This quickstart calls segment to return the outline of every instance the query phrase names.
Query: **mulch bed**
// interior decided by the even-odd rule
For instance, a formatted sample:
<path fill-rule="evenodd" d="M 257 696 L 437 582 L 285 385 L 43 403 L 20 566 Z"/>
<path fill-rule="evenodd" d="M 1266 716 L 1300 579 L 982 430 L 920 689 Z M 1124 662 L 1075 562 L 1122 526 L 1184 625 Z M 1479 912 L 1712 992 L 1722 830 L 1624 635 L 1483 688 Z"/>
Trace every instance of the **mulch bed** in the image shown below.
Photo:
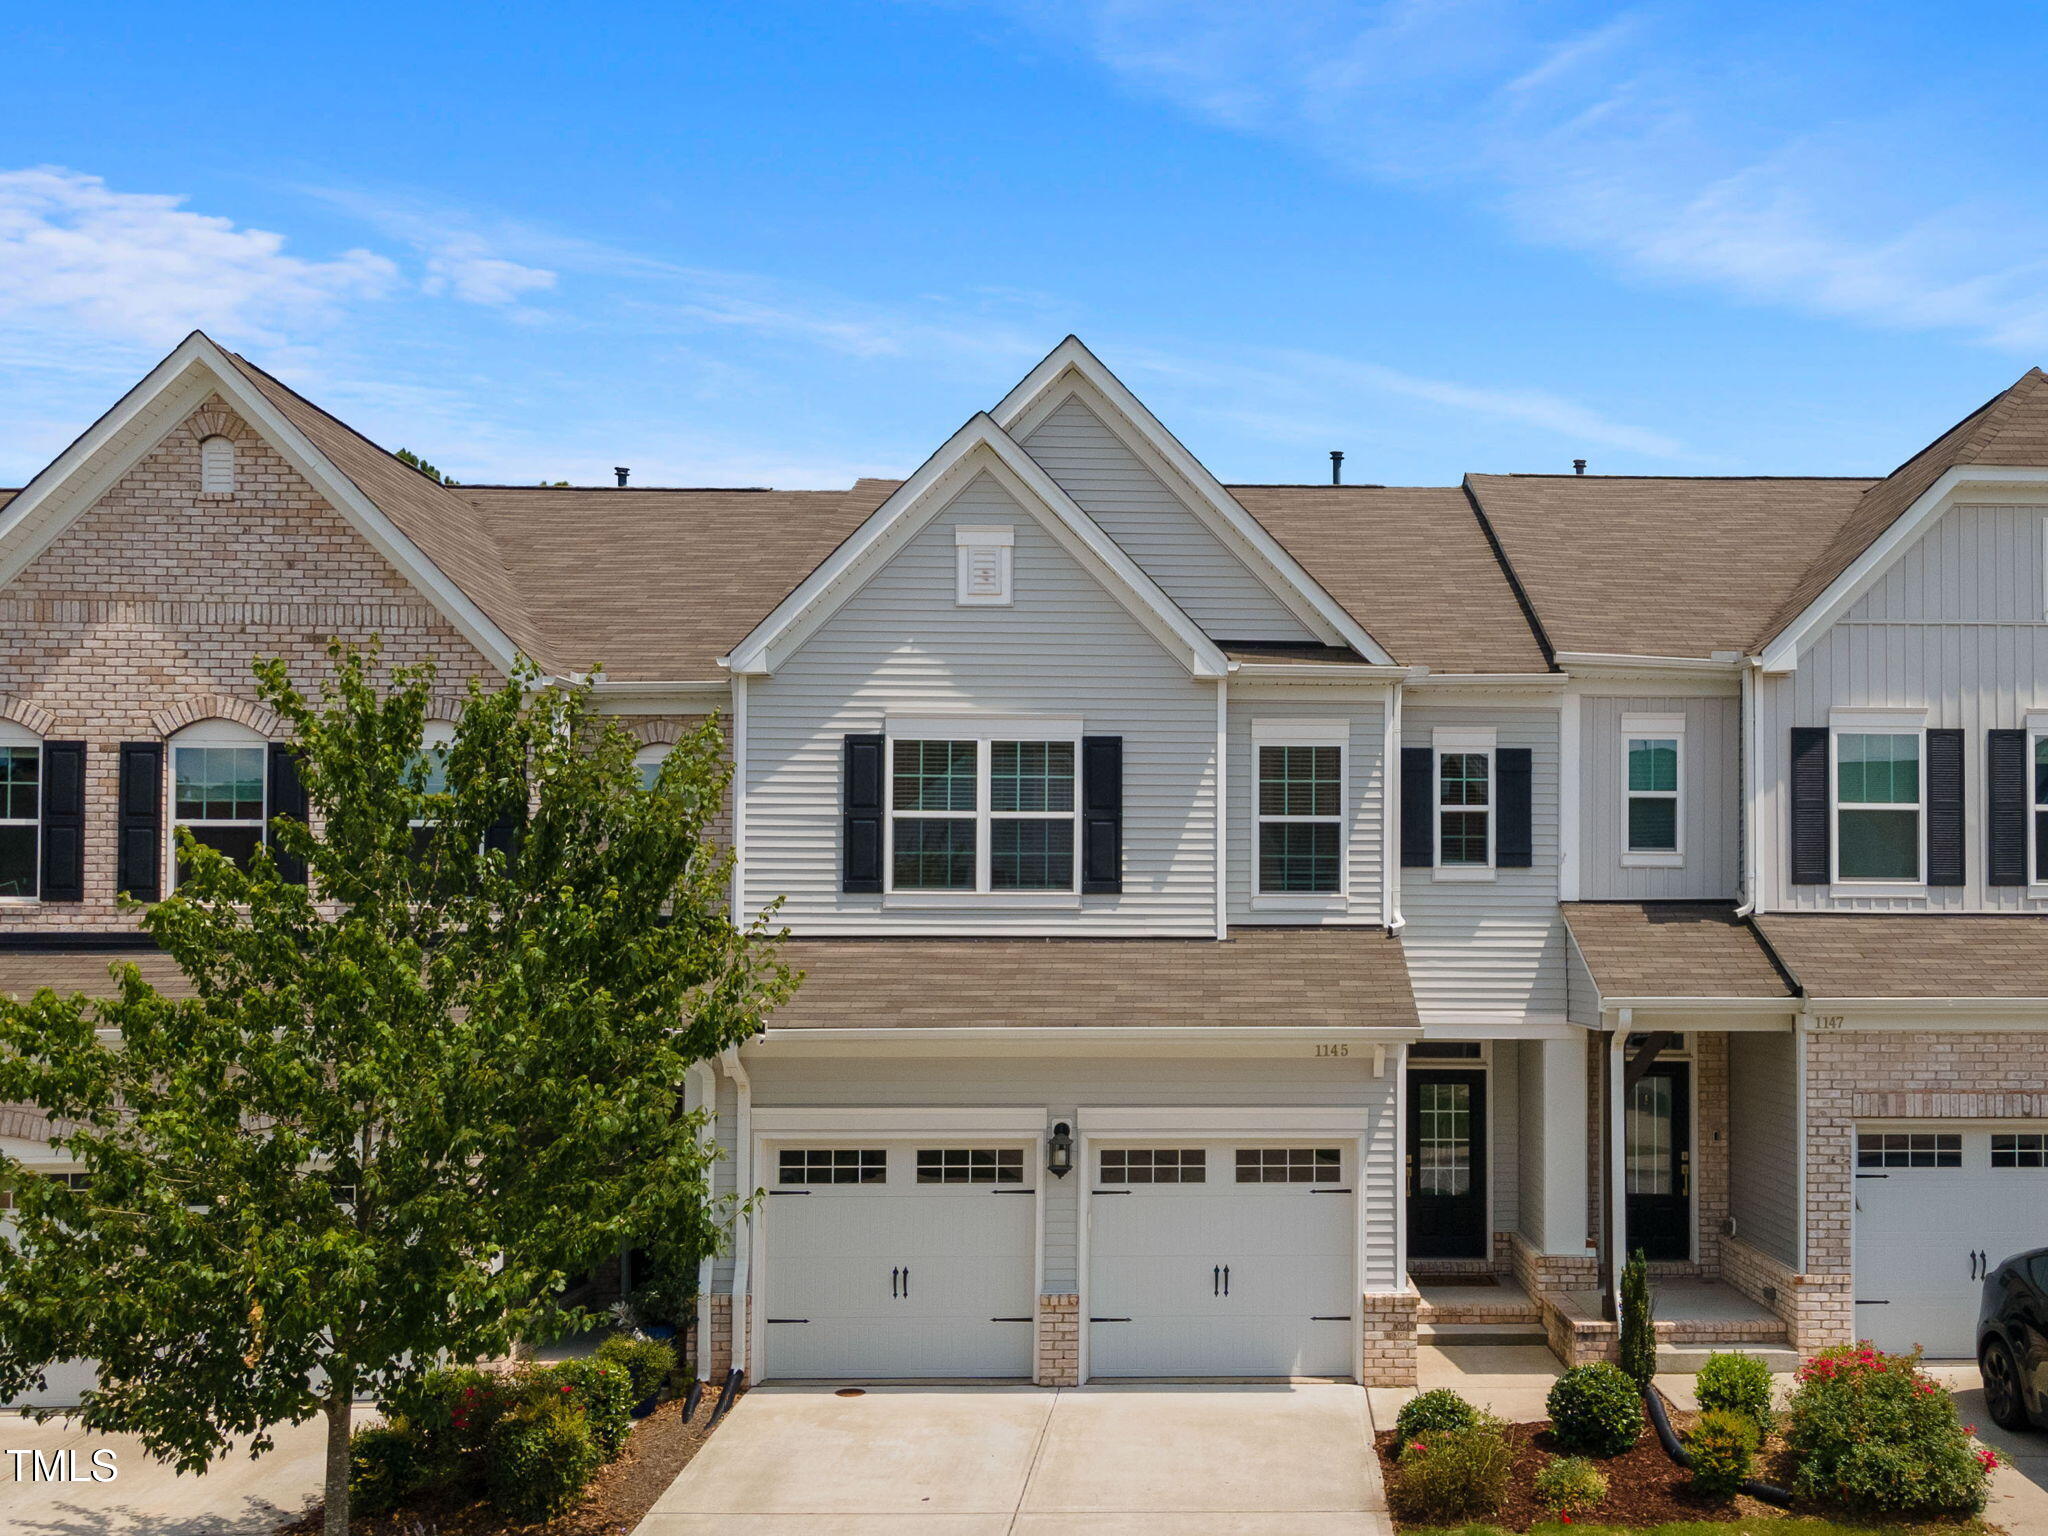
<path fill-rule="evenodd" d="M 1664 1453 L 1653 1431 L 1647 1427 L 1635 1447 L 1619 1456 L 1594 1461 L 1609 1481 L 1609 1494 L 1599 1505 L 1572 1516 L 1575 1523 L 1649 1526 L 1669 1522 L 1734 1522 L 1741 1519 L 1776 1519 L 1784 1512 L 1741 1495 L 1732 1500 L 1710 1500 L 1691 1490 L 1689 1473 L 1673 1464 Z M 1507 1426 L 1515 1452 L 1507 1498 L 1500 1513 L 1483 1522 L 1512 1531 L 1527 1531 L 1537 1524 L 1554 1522 L 1556 1517 L 1533 1497 L 1535 1476 L 1552 1457 L 1565 1454 L 1544 1421 Z M 1374 1436 L 1384 1476 L 1390 1483 L 1394 1474 L 1393 1431 L 1383 1431 Z M 1682 1435 L 1688 1415 L 1673 1414 L 1674 1426 Z"/>
<path fill-rule="evenodd" d="M 552 1520 L 532 1524 L 509 1520 L 482 1501 L 422 1503 L 383 1517 L 356 1517 L 350 1521 L 352 1536 L 497 1536 L 516 1532 L 520 1536 L 621 1536 L 632 1531 L 709 1437 L 717 1393 L 706 1392 L 693 1419 L 684 1420 L 681 1400 L 666 1402 L 635 1425 L 621 1455 L 599 1470 L 577 1506 Z M 322 1513 L 319 1507 L 280 1529 L 279 1536 L 318 1536 Z"/>

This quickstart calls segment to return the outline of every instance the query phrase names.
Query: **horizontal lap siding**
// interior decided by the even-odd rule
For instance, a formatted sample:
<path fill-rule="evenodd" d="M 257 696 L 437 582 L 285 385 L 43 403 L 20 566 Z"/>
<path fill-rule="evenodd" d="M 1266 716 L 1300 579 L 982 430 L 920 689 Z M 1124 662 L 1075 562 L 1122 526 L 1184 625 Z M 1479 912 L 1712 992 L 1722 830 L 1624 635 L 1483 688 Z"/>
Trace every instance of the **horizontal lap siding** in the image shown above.
<path fill-rule="evenodd" d="M 1581 875 L 1581 897 L 1590 900 L 1733 899 L 1739 883 L 1740 835 L 1739 700 L 1733 697 L 1627 698 L 1592 696 L 1582 701 L 1581 824 L 1585 855 Z M 1686 720 L 1681 773 L 1683 864 L 1676 868 L 1625 867 L 1628 810 L 1624 714 L 1681 715 Z"/>
<path fill-rule="evenodd" d="M 1225 639 L 1311 641 L 1316 638 L 1288 609 L 1088 407 L 1072 397 L 1049 416 L 1023 443 L 1026 452 L 1211 636 Z"/>
<path fill-rule="evenodd" d="M 1558 723 L 1555 713 L 1527 709 L 1409 704 L 1402 713 L 1404 743 L 1411 747 L 1429 747 L 1436 726 L 1493 726 L 1498 747 L 1532 749 L 1533 864 L 1529 869 L 1500 869 L 1492 882 L 1437 882 L 1425 868 L 1403 869 L 1402 906 L 1406 924 L 1401 937 L 1423 1022 L 1509 1023 L 1528 1018 L 1558 1019 L 1565 1013 L 1566 945 L 1557 903 Z"/>
<path fill-rule="evenodd" d="M 752 680 L 747 689 L 746 879 L 749 909 L 784 896 L 781 918 L 804 934 L 879 925 L 910 934 L 972 926 L 1023 931 L 1205 933 L 1214 931 L 1215 685 L 1196 681 L 1028 514 L 985 476 L 972 483 L 770 678 Z M 1085 896 L 1082 911 L 982 907 L 919 911 L 840 891 L 840 757 L 845 734 L 881 731 L 888 714 L 956 711 L 1082 718 L 1085 731 L 1124 738 L 1124 875 L 1122 895 Z M 1016 603 L 1010 607 L 955 606 L 955 525 L 992 522 L 1013 525 Z"/>
<path fill-rule="evenodd" d="M 2048 622 L 2044 622 L 2044 511 L 2037 508 L 1965 508 L 1948 512 L 1881 582 L 1802 655 L 1796 673 L 1758 679 L 1758 715 L 1760 867 L 1766 908 L 1814 911 L 2033 911 L 2025 888 L 1985 886 L 1985 732 L 2023 726 L 2028 712 L 2048 707 Z M 1787 755 L 1793 726 L 1826 726 L 1832 707 L 1927 708 L 1926 726 L 1965 731 L 1966 885 L 1932 888 L 1923 896 L 1834 898 L 1825 885 L 1791 885 L 1785 844 Z"/>
<path fill-rule="evenodd" d="M 1338 920 L 1377 923 L 1381 920 L 1382 839 L 1386 781 L 1382 706 L 1354 701 L 1340 704 L 1271 699 L 1233 702 L 1229 705 L 1228 826 L 1228 877 L 1231 922 L 1295 924 Z M 1325 913 L 1310 909 L 1254 909 L 1257 873 L 1257 767 L 1252 738 L 1255 721 L 1301 720 L 1349 722 L 1345 804 L 1348 899 L 1343 913 Z"/>
<path fill-rule="evenodd" d="M 1790 1033 L 1729 1033 L 1729 1200 L 1737 1238 L 1787 1266 L 1798 1266 L 1797 1084 L 1794 1038 Z"/>

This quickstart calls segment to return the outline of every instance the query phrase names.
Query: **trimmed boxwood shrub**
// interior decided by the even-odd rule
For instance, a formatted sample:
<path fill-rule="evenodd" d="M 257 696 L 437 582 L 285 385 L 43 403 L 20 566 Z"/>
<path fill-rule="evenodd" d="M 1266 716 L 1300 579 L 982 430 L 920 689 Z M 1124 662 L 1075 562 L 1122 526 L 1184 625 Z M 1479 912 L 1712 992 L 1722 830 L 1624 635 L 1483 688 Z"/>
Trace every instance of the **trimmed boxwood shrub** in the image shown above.
<path fill-rule="evenodd" d="M 1455 1431 L 1469 1428 L 1479 1420 L 1478 1412 L 1453 1390 L 1434 1389 L 1418 1395 L 1403 1406 L 1397 1415 L 1395 1451 L 1397 1456 L 1404 1453 L 1419 1438 L 1428 1433 Z"/>
<path fill-rule="evenodd" d="M 1745 1413 L 1722 1409 L 1703 1412 L 1684 1442 L 1691 1458 L 1692 1485 L 1710 1497 L 1726 1499 L 1733 1496 L 1751 1475 L 1760 1436 L 1755 1421 Z"/>
<path fill-rule="evenodd" d="M 1555 1514 L 1567 1517 L 1590 1509 L 1605 1499 L 1609 1490 L 1608 1478 L 1589 1460 L 1582 1457 L 1558 1457 L 1548 1462 L 1536 1476 L 1531 1490 L 1536 1500 Z"/>
<path fill-rule="evenodd" d="M 1439 1526 L 1484 1519 L 1497 1514 L 1505 1500 L 1514 1456 L 1505 1425 L 1489 1416 L 1476 1415 L 1473 1423 L 1460 1429 L 1424 1432 L 1418 1441 L 1408 1442 L 1390 1480 L 1388 1494 L 1391 1509 L 1405 1521 Z"/>
<path fill-rule="evenodd" d="M 1614 1364 L 1602 1362 L 1569 1368 L 1554 1382 L 1546 1403 L 1554 1435 L 1569 1453 L 1606 1457 L 1621 1454 L 1635 1446 L 1643 1430 L 1644 1417 L 1640 1394 L 1634 1382 Z"/>
<path fill-rule="evenodd" d="M 581 1411 L 587 1420 L 592 1441 L 603 1461 L 612 1460 L 623 1448 L 631 1429 L 631 1411 L 635 1400 L 629 1376 L 623 1366 L 594 1359 L 570 1359 L 535 1372 L 529 1379 L 533 1393 L 540 1398 L 559 1397 Z"/>
<path fill-rule="evenodd" d="M 1973 1448 L 1949 1394 L 1921 1370 L 1919 1353 L 1890 1355 L 1863 1343 L 1824 1350 L 1803 1364 L 1788 1411 L 1785 1438 L 1797 1462 L 1796 1490 L 1810 1498 L 1839 1503 L 1861 1514 L 1972 1515 L 1984 1508 L 1988 1472 L 1998 1463 L 1994 1453 Z"/>
<path fill-rule="evenodd" d="M 637 1403 L 658 1395 L 674 1373 L 677 1358 L 674 1346 L 665 1341 L 619 1334 L 601 1341 L 592 1358 L 624 1369 L 629 1377 L 633 1399 Z"/>
<path fill-rule="evenodd" d="M 1760 1437 L 1769 1433 L 1774 1417 L 1772 1409 L 1773 1385 L 1770 1370 L 1764 1362 L 1752 1356 L 1730 1352 L 1712 1353 L 1697 1374 L 1695 1390 L 1702 1411 L 1725 1411 L 1745 1415 L 1756 1425 Z"/>
<path fill-rule="evenodd" d="M 509 1517 L 531 1521 L 551 1518 L 569 1508 L 603 1462 L 585 1415 L 570 1403 L 538 1401 L 522 1404 L 499 1420 L 492 1430 L 485 1456 L 486 1483 L 493 1506 Z"/>

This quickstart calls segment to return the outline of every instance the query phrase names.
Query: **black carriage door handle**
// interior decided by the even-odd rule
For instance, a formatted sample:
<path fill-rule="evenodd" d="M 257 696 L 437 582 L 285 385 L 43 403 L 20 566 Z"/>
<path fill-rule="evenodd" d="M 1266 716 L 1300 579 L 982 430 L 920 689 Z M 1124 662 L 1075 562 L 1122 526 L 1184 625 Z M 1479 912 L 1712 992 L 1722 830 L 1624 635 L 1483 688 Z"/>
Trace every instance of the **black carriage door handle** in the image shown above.
<path fill-rule="evenodd" d="M 1224 1265 L 1222 1270 L 1223 1284 L 1223 1296 L 1229 1297 L 1229 1283 L 1230 1269 L 1228 1265 Z"/>
<path fill-rule="evenodd" d="M 902 1298 L 907 1299 L 909 1295 L 909 1277 L 910 1271 L 908 1266 L 902 1267 Z"/>
<path fill-rule="evenodd" d="M 892 1298 L 898 1297 L 899 1292 L 898 1287 L 900 1270 L 892 1266 L 891 1277 L 891 1290 Z"/>
<path fill-rule="evenodd" d="M 1221 1271 L 1220 1266 L 1212 1266 L 1212 1296 L 1221 1296 Z"/>

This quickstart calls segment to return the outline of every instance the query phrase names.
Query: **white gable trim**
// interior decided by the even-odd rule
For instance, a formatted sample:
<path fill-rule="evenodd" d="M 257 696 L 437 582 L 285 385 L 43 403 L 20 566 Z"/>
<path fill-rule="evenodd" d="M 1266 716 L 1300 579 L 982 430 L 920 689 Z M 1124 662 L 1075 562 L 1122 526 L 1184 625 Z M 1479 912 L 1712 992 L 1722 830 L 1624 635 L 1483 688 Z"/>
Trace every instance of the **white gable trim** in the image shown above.
<path fill-rule="evenodd" d="M 1225 676 L 1229 664 L 1219 649 L 987 413 L 977 413 L 721 661 L 736 675 L 768 674 L 796 651 L 815 630 L 945 507 L 976 475 L 987 473 L 1027 510 L 1038 507 L 1046 529 L 1102 583 L 1195 677 Z"/>
<path fill-rule="evenodd" d="M 1393 659 L 1226 490 L 1206 468 L 1078 338 L 1069 335 L 990 412 L 996 422 L 1015 439 L 1023 439 L 1074 394 L 1080 393 L 1148 469 L 1171 489 L 1178 489 L 1192 512 L 1290 612 L 1327 643 L 1348 645 L 1372 662 L 1392 665 Z"/>
<path fill-rule="evenodd" d="M 1874 587 L 1890 567 L 1946 510 L 1988 489 L 2004 491 L 2037 486 L 2048 497 L 2048 468 L 1965 465 L 1948 469 L 1813 601 L 1763 648 L 1759 664 L 1765 673 L 1780 674 L 1795 672 L 1802 651 Z"/>
<path fill-rule="evenodd" d="M 206 335 L 195 331 L 26 486 L 0 513 L 0 587 L 18 576 L 209 394 L 218 393 L 472 644 L 499 668 L 509 672 L 519 653 L 518 645 L 493 622 L 362 491 L 286 419 Z M 116 450 L 95 468 L 92 462 L 109 448 Z"/>

